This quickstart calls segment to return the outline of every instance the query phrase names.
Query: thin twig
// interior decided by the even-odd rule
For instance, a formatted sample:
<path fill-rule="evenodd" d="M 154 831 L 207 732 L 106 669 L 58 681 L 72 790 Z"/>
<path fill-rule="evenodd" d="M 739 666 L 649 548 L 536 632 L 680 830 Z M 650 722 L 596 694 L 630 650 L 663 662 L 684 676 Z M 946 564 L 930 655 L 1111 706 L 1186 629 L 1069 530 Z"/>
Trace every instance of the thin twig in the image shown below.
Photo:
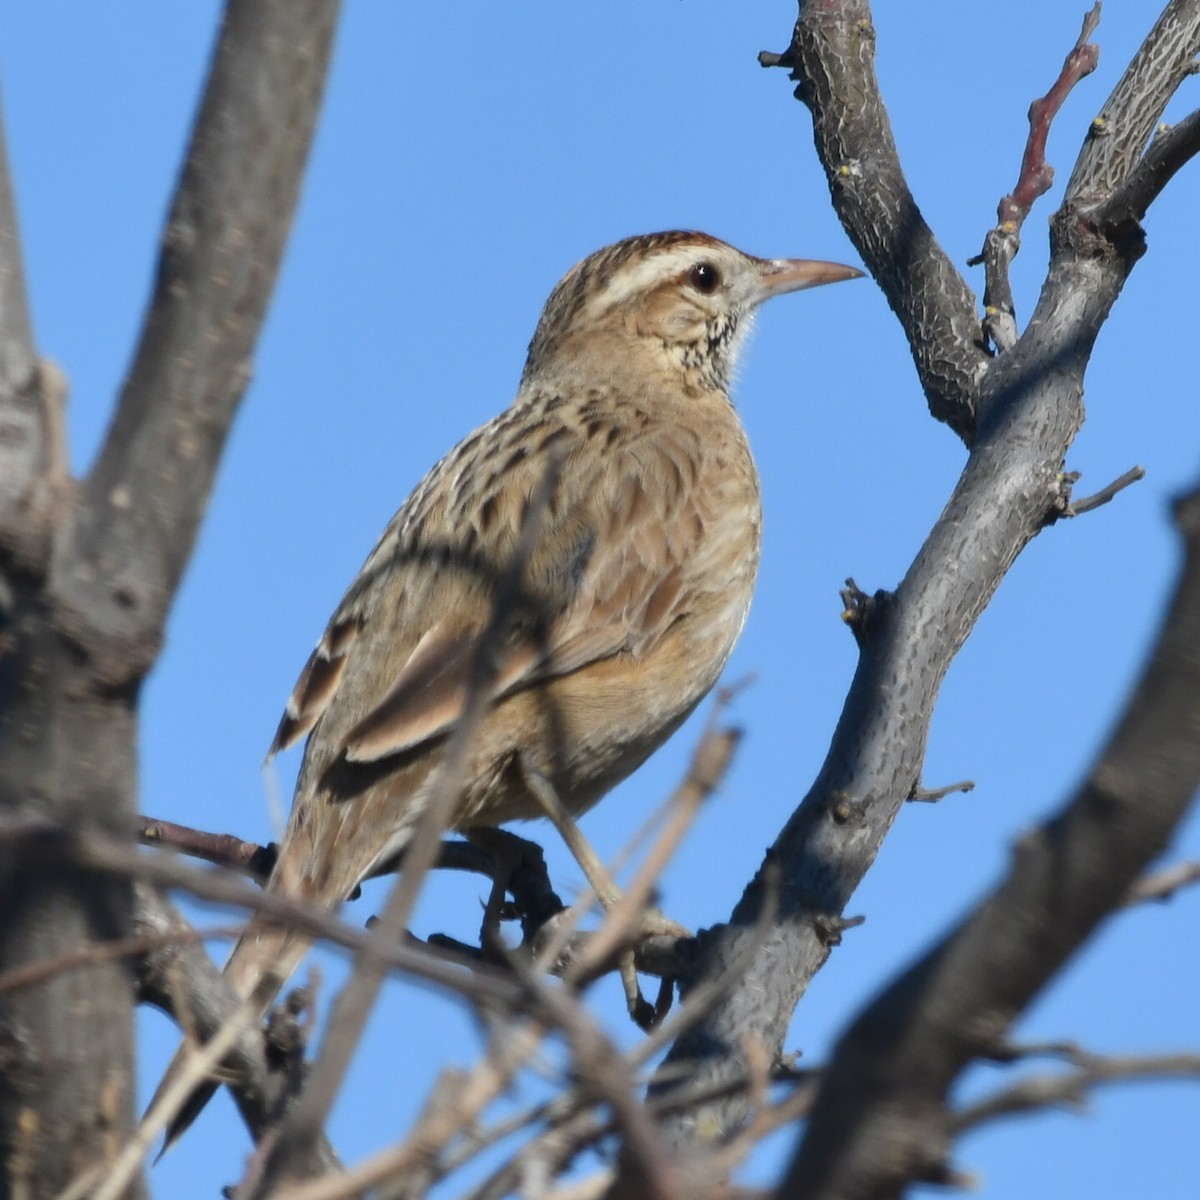
<path fill-rule="evenodd" d="M 584 954 L 574 962 L 567 976 L 571 980 L 587 978 L 623 944 L 649 903 L 653 891 L 665 868 L 694 822 L 705 800 L 716 790 L 728 769 L 741 736 L 740 730 L 715 727 L 716 711 L 692 758 L 687 775 L 668 802 L 668 820 L 629 886 L 609 913 L 609 919 L 590 941 Z"/>
<path fill-rule="evenodd" d="M 352 951 L 364 951 L 398 969 L 477 1003 L 518 1003 L 521 992 L 505 974 L 482 965 L 470 971 L 427 947 L 390 943 L 373 930 L 362 930 L 341 920 L 327 910 L 256 888 L 237 872 L 219 867 L 196 869 L 172 854 L 149 854 L 138 850 L 135 844 L 97 830 L 62 826 L 37 813 L 12 810 L 0 814 L 0 840 L 21 847 L 22 851 L 116 875 L 146 880 L 160 886 L 181 888 L 202 899 L 269 915 L 311 936 Z"/>
<path fill-rule="evenodd" d="M 1200 881 L 1200 862 L 1192 861 L 1180 863 L 1144 877 L 1136 882 L 1127 894 L 1124 903 L 1126 907 L 1149 902 L 1163 903 L 1173 898 L 1179 891 Z"/>
<path fill-rule="evenodd" d="M 1092 495 L 1069 503 L 1063 515 L 1069 517 L 1077 516 L 1106 504 L 1122 491 L 1145 477 L 1145 469 L 1139 465 L 1130 469 L 1104 488 Z"/>
<path fill-rule="evenodd" d="M 230 834 L 214 834 L 160 819 L 140 816 L 138 838 L 142 844 L 167 846 L 178 851 L 214 864 L 238 869 L 264 881 L 274 866 L 276 852 L 274 844 L 262 845 L 244 840 Z"/>
<path fill-rule="evenodd" d="M 922 786 L 915 786 L 908 798 L 911 802 L 936 803 L 954 793 L 970 793 L 976 786 L 975 781 L 965 780 L 933 789 L 928 789 Z"/>
<path fill-rule="evenodd" d="M 261 844 L 244 840 L 232 834 L 217 834 L 153 817 L 141 816 L 138 820 L 138 838 L 141 844 L 163 846 L 216 865 L 238 869 L 262 881 L 266 879 L 273 868 L 277 852 L 275 843 Z M 440 869 L 469 872 L 493 877 L 495 864 L 487 855 L 468 842 L 456 839 L 441 842 L 436 865 Z M 402 853 L 376 866 L 366 878 L 371 878 L 399 872 L 405 860 Z M 526 841 L 507 834 L 518 842 Z"/>
<path fill-rule="evenodd" d="M 487 1054 L 465 1078 L 460 1071 L 450 1078 L 450 1082 L 435 1090 L 421 1117 L 402 1143 L 379 1152 L 346 1172 L 284 1188 L 275 1194 L 272 1200 L 346 1200 L 369 1188 L 400 1177 L 405 1172 L 427 1166 L 454 1137 L 462 1133 L 510 1084 L 515 1074 L 536 1052 L 545 1034 L 545 1027 L 534 1021 L 506 1027 L 503 1038 L 494 1038 Z"/>
<path fill-rule="evenodd" d="M 74 950 L 0 973 L 0 994 L 41 983 L 59 973 L 120 959 L 138 957 L 167 946 L 204 941 L 236 938 L 242 932 L 243 924 L 202 929 L 174 930 L 157 934 L 144 934 L 111 941 L 88 943 Z"/>
<path fill-rule="evenodd" d="M 1045 157 L 1048 134 L 1054 118 L 1074 86 L 1095 69 L 1099 58 L 1099 47 L 1087 41 L 1099 23 L 1101 6 L 1097 2 L 1085 17 L 1080 35 L 1065 59 L 1060 74 L 1046 95 L 1031 104 L 1028 115 L 1030 126 L 1017 183 L 1012 192 L 1002 198 L 997 209 L 998 224 L 986 235 L 983 252 L 969 260 L 969 265 L 985 265 L 984 330 L 998 351 L 1005 352 L 1014 346 L 1019 336 L 1008 268 L 1020 247 L 1020 231 L 1036 200 L 1051 187 L 1055 173 Z"/>
<path fill-rule="evenodd" d="M 952 1127 L 956 1134 L 1001 1117 L 1053 1107 L 1082 1107 L 1091 1091 L 1099 1085 L 1122 1081 L 1200 1077 L 1200 1054 L 1188 1053 L 1152 1056 L 1103 1056 L 1077 1052 L 1078 1066 L 1070 1072 L 1040 1075 L 1025 1079 L 953 1114 Z"/>

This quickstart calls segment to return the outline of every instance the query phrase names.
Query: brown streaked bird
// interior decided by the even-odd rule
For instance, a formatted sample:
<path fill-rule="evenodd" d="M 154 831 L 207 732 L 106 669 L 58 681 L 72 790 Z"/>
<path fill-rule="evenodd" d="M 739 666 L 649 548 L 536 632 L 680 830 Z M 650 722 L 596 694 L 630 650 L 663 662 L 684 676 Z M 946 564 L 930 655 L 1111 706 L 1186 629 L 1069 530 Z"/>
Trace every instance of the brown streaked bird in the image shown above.
<path fill-rule="evenodd" d="M 583 814 L 673 733 L 717 681 L 746 619 L 759 560 L 761 512 L 758 475 L 729 391 L 738 354 L 756 307 L 772 296 L 860 276 L 855 268 L 827 262 L 752 257 L 704 233 L 666 232 L 622 240 L 584 259 L 552 290 L 534 335 L 516 398 L 508 409 L 467 437 L 431 470 L 392 519 L 343 599 L 299 678 L 270 750 L 272 755 L 308 736 L 292 811 L 269 888 L 319 905 L 336 906 L 378 865 L 402 851 L 422 813 L 448 737 L 464 709 L 472 667 L 532 496 L 554 462 L 558 469 L 512 616 L 501 638 L 489 708 L 470 745 L 470 767 L 452 826 L 461 830 L 543 815 L 525 782 L 531 769 L 548 779 L 571 814 Z M 234 990 L 268 1007 L 309 947 L 309 938 L 254 917 L 224 968 Z M 209 1087 L 181 1114 L 168 1139 L 180 1134 L 213 1090 Z"/>

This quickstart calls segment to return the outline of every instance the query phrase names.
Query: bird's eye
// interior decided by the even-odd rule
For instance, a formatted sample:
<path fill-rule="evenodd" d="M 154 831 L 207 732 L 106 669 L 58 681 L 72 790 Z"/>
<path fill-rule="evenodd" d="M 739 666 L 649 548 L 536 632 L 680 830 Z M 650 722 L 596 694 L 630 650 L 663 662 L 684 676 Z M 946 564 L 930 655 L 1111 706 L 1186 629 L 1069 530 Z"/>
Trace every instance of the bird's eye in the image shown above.
<path fill-rule="evenodd" d="M 692 267 L 689 274 L 689 282 L 695 289 L 703 294 L 712 294 L 720 284 L 721 278 L 718 270 L 712 263 L 702 262 Z"/>

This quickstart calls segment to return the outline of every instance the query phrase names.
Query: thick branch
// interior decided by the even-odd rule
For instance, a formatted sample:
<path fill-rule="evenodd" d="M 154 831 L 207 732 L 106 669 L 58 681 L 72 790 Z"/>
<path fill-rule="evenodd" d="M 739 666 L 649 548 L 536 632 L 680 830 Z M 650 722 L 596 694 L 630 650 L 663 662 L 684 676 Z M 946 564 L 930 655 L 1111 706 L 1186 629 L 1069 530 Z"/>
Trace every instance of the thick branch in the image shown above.
<path fill-rule="evenodd" d="M 828 0 L 822 3 L 802 3 L 789 52 L 781 59 L 767 56 L 760 61 L 790 66 L 800 85 L 796 93 L 812 111 L 816 150 L 826 173 L 835 210 L 904 328 L 932 414 L 969 442 L 974 432 L 974 398 L 989 359 L 981 340 L 975 297 L 924 221 L 905 179 L 874 69 L 875 33 L 867 0 Z"/>
<path fill-rule="evenodd" d="M 676 1044 L 667 1060 L 668 1070 L 691 1071 L 693 1081 L 714 1085 L 744 1070 L 742 1047 L 752 1038 L 778 1054 L 795 1007 L 840 935 L 843 908 L 872 862 L 900 807 L 918 782 L 933 707 L 945 672 L 1017 555 L 1060 508 L 1063 459 L 1082 421 L 1083 379 L 1092 345 L 1143 245 L 1133 230 L 1119 241 L 1077 231 L 1057 239 L 1049 276 L 1027 330 L 1011 351 L 989 363 L 976 391 L 976 435 L 969 461 L 944 511 L 895 594 L 878 594 L 860 622 L 861 658 L 825 762 L 813 785 L 777 840 L 727 923 L 701 934 L 697 966 L 689 988 L 726 972 L 748 944 L 769 871 L 779 871 L 781 918 L 709 1016 Z M 827 81 L 808 95 L 818 130 L 827 124 L 826 103 L 841 114 L 862 86 L 862 56 L 848 63 L 844 42 L 860 36 L 843 28 L 848 7 L 866 20 L 866 4 L 831 5 L 839 15 L 834 29 L 798 33 L 797 44 L 807 43 L 805 76 Z M 727 1134 L 745 1118 L 745 1103 L 735 1099 L 669 1121 L 676 1144 Z M 858 160 L 860 147 L 849 141 L 842 148 L 846 160 Z M 870 190 L 873 171 L 864 171 L 855 187 Z M 669 1095 L 666 1081 L 655 1089 Z"/>
<path fill-rule="evenodd" d="M 38 362 L 27 301 L 13 187 L 10 175 L 2 122 L 0 118 L 0 624 L 8 620 L 15 598 L 12 592 L 14 574 L 42 576 L 50 554 L 51 530 L 66 491 L 67 471 L 64 423 L 65 382 L 54 368 Z"/>
<path fill-rule="evenodd" d="M 1178 505 L 1177 515 L 1188 553 L 1171 608 L 1145 671 L 1112 738 L 1079 792 L 1057 816 L 1019 842 L 1008 876 L 988 898 L 923 959 L 907 971 L 864 1011 L 840 1040 L 784 1187 L 785 1194 L 812 1197 L 894 1197 L 908 1181 L 944 1178 L 954 1121 L 946 1097 L 965 1066 L 991 1051 L 1033 999 L 1109 914 L 1121 908 L 1132 885 L 1166 848 L 1200 783 L 1200 496 L 1199 489 Z"/>
<path fill-rule="evenodd" d="M 111 685 L 139 678 L 154 660 L 168 608 L 193 546 L 228 430 L 251 373 L 251 357 L 280 265 L 323 90 L 338 7 L 337 0 L 230 0 L 205 94 L 166 228 L 154 293 L 136 354 L 103 449 L 79 496 L 74 526 L 55 585 L 68 633 L 88 647 Z"/>
<path fill-rule="evenodd" d="M 1200 152 L 1200 108 L 1177 124 L 1160 128 L 1146 153 L 1118 193 L 1103 205 L 1096 219 L 1101 224 L 1116 225 L 1129 220 L 1141 220 L 1153 202 L 1179 170 Z"/>
<path fill-rule="evenodd" d="M 1200 0 L 1171 0 L 1092 124 L 1087 141 L 1082 148 L 1066 190 L 1064 206 L 1087 208 L 1107 199 L 1124 186 L 1139 160 L 1172 95 L 1193 70 L 1200 43 Z"/>

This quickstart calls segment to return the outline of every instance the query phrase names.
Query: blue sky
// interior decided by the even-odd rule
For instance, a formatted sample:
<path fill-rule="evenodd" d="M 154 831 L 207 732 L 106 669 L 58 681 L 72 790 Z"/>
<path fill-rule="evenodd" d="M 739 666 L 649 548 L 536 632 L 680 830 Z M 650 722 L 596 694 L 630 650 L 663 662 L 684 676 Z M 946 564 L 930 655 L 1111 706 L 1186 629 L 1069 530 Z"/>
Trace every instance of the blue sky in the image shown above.
<path fill-rule="evenodd" d="M 700 227 L 757 254 L 856 259 L 829 206 L 805 114 L 783 73 L 761 71 L 755 52 L 786 46 L 795 9 L 781 0 L 725 5 L 709 0 L 613 0 L 599 11 L 574 4 L 424 5 L 349 0 L 299 218 L 246 398 L 144 708 L 142 809 L 157 816 L 262 840 L 273 833 L 258 766 L 298 669 L 384 522 L 441 452 L 510 401 L 539 308 L 557 278 L 582 255 L 625 234 L 672 227 Z M 1061 803 L 1101 743 L 1152 636 L 1178 562 L 1166 504 L 1200 469 L 1200 422 L 1195 365 L 1198 168 L 1191 163 L 1147 218 L 1149 244 L 1098 344 L 1087 381 L 1088 422 L 1068 459 L 1087 494 L 1139 462 L 1149 477 L 1103 510 L 1045 531 L 1021 557 L 950 672 L 933 721 L 925 781 L 977 780 L 974 794 L 906 809 L 849 911 L 863 915 L 800 1006 L 789 1044 L 819 1063 L 840 1026 L 878 986 L 964 911 L 1004 871 L 1014 838 Z M 762 472 L 767 530 L 759 591 L 728 677 L 755 676 L 732 715 L 748 732 L 735 767 L 664 880 L 663 907 L 693 928 L 723 919 L 821 762 L 856 660 L 836 592 L 848 574 L 869 590 L 897 583 L 948 495 L 964 460 L 960 443 L 928 417 L 899 328 L 870 280 L 775 301 L 760 318 L 736 394 Z M 69 374 L 72 459 L 85 470 L 108 420 L 145 304 L 163 219 L 219 12 L 213 2 L 103 6 L 45 0 L 0 12 L 0 77 L 39 347 Z M 975 253 L 1020 162 L 1028 103 L 1052 82 L 1086 7 L 1012 1 L 1001 17 L 986 6 L 935 0 L 920 6 L 878 5 L 879 71 L 908 177 L 924 214 L 956 263 Z M 1200 1093 L 1195 1084 L 1112 1087 L 1084 1113 L 1011 1122 L 962 1143 L 958 1159 L 988 1195 L 1193 1196 Z M 1196 893 L 1116 919 L 1031 1012 L 1018 1033 L 1029 1040 L 1075 1038 L 1096 1052 L 1156 1051 L 1200 1045 Z M 330 1130 L 347 1162 L 398 1136 L 439 1066 L 471 1061 L 479 1043 L 470 1019 L 442 998 L 402 984 L 389 989 Z M 1101 67 L 1071 96 L 1050 137 L 1049 157 L 1064 183 L 1083 133 L 1150 23 L 1154 6 L 1109 0 L 1099 32 Z M 208 1196 L 236 1177 L 249 1144 L 224 1098 L 151 1177 L 156 1196 Z M 612 854 L 678 778 L 698 732 L 694 723 L 584 822 L 599 850 Z M 437 879 L 416 928 L 469 935 L 478 923 L 479 883 Z M 1048 257 L 1044 226 L 1060 188 L 1031 216 L 1014 276 L 1019 318 L 1029 313 Z M 166 1020 L 146 1015 L 142 1075 L 147 1094 L 176 1040 Z M 748 1177 L 770 1181 L 792 1134 L 757 1157 Z M 579 873 L 540 827 L 564 891 Z M 601 1003 L 619 1038 L 631 1041 L 611 987 Z M 1200 828 L 1193 819 L 1172 854 L 1200 856 Z M 380 896 L 372 890 L 349 914 L 365 919 Z M 991 1071 L 968 1080 L 967 1095 L 1001 1078 Z M 1195 81 L 1174 116 L 1200 103 Z M 322 959 L 327 988 L 341 964 Z M 286 795 L 295 757 L 280 766 Z"/>

